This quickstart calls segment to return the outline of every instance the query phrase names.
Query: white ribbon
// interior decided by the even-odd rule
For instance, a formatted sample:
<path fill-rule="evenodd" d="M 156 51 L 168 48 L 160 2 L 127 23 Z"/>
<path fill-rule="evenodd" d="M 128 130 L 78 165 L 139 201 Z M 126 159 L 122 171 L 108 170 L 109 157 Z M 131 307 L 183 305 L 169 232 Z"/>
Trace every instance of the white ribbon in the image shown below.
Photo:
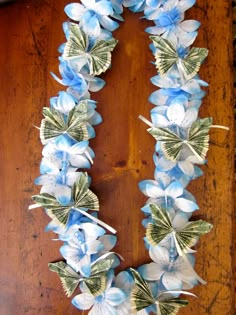
<path fill-rule="evenodd" d="M 85 216 L 86 216 L 92 220 L 105 228 L 111 232 L 111 233 L 116 234 L 117 232 L 116 230 L 107 224 L 93 216 L 88 213 L 87 212 L 77 208 L 72 208 L 75 210 L 79 212 Z"/>

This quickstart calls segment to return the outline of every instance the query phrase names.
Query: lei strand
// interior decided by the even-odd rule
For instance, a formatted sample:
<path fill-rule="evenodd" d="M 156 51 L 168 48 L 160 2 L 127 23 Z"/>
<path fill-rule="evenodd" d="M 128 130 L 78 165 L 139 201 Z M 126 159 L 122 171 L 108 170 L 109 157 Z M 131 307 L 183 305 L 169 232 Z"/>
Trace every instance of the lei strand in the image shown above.
<path fill-rule="evenodd" d="M 34 182 L 42 186 L 40 194 L 32 197 L 35 202 L 30 209 L 42 206 L 52 221 L 47 225 L 47 230 L 53 230 L 64 243 L 59 250 L 66 261 L 49 263 L 49 269 L 58 274 L 66 294 L 69 298 L 78 287 L 81 292 L 72 299 L 73 305 L 81 310 L 91 309 L 89 315 L 126 315 L 132 312 L 141 315 L 153 313 L 171 315 L 177 313 L 180 308 L 187 305 L 188 301 L 179 297 L 181 294 L 194 295 L 186 291 L 200 283 L 206 283 L 194 270 L 194 259 L 192 247 L 196 244 L 200 236 L 210 231 L 213 226 L 203 220 L 189 221 L 194 211 L 199 210 L 194 196 L 185 188 L 190 181 L 202 175 L 202 170 L 195 164 L 204 164 L 209 145 L 209 129 L 213 127 L 228 128 L 220 126 L 213 126 L 211 118 L 198 119 L 198 114 L 205 92 L 200 88 L 209 85 L 196 75 L 208 53 L 208 49 L 189 47 L 195 40 L 200 23 L 194 20 L 184 20 L 184 12 L 195 4 L 195 0 L 81 0 L 81 4 L 75 3 L 66 5 L 65 12 L 72 21 L 63 23 L 63 28 L 67 42 L 60 46 L 59 69 L 62 79 L 52 73 L 54 79 L 68 88 L 50 99 L 50 106 L 43 109 L 44 118 L 40 127 L 40 139 L 44 147 L 42 152 L 43 156 L 40 166 L 41 175 Z M 116 236 L 105 232 L 116 233 L 115 229 L 98 219 L 99 202 L 97 197 L 89 188 L 91 180 L 87 173 L 78 170 L 90 167 L 93 162 L 94 152 L 89 146 L 89 139 L 95 137 L 94 125 L 101 123 L 102 119 L 96 109 L 96 102 L 90 98 L 90 92 L 96 92 L 104 88 L 105 82 L 97 76 L 109 69 L 111 62 L 111 54 L 118 41 L 112 37 L 112 32 L 119 27 L 118 21 L 122 21 L 123 5 L 134 12 L 143 12 L 146 19 L 154 22 L 154 26 L 146 28 L 152 42 L 151 47 L 159 73 L 150 80 L 159 89 L 150 95 L 149 101 L 156 106 L 151 111 L 151 122 L 140 115 L 140 119 L 149 125 L 148 131 L 156 140 L 154 159 L 155 167 L 154 180 L 144 180 L 139 183 L 140 190 L 149 198 L 142 210 L 145 216 L 143 224 L 146 229 L 145 245 L 148 249 L 152 262 L 134 269 L 130 268 L 115 275 L 114 269 L 120 264 L 121 256 L 112 251 L 117 241 Z"/>

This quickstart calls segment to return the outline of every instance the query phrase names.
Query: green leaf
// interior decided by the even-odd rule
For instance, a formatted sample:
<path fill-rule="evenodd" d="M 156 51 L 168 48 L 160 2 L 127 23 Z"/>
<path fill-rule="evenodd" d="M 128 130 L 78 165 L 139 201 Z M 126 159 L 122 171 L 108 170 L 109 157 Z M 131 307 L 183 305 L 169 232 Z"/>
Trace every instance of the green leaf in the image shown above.
<path fill-rule="evenodd" d="M 105 71 L 110 67 L 111 61 L 111 53 L 116 45 L 118 41 L 113 38 L 108 40 L 99 40 L 89 49 L 89 41 L 88 36 L 77 24 L 71 23 L 70 28 L 70 35 L 65 47 L 63 55 L 64 59 L 78 59 L 83 60 L 89 64 L 90 74 L 95 76 L 100 74 Z"/>
<path fill-rule="evenodd" d="M 80 281 L 80 276 L 69 266 L 66 263 L 62 261 L 54 263 L 49 263 L 48 265 L 50 270 L 57 273 L 60 278 L 63 288 L 67 296 L 69 297 L 73 294 L 75 290 L 78 286 Z"/>

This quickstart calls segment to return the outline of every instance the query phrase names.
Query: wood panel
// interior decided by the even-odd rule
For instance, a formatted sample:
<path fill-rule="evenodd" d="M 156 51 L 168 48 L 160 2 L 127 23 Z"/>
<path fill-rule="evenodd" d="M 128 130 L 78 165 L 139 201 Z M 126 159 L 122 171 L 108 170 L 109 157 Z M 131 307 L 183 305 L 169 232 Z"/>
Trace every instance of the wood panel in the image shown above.
<path fill-rule="evenodd" d="M 0 199 L 1 237 L 0 267 L 1 275 L 0 311 L 1 315 L 79 314 L 64 295 L 59 281 L 56 275 L 48 270 L 47 263 L 59 259 L 59 242 L 52 242 L 53 233 L 43 233 L 48 219 L 40 208 L 31 212 L 27 211 L 31 195 L 39 191 L 39 187 L 34 186 L 33 181 L 38 175 L 42 149 L 36 127 L 40 124 L 42 107 L 49 104 L 49 98 L 62 89 L 50 76 L 49 71 L 57 72 L 57 47 L 64 41 L 61 24 L 66 18 L 63 12 L 64 5 L 69 1 L 61 0 L 22 0 L 0 8 L 0 83 L 1 105 L 0 169 L 1 181 Z M 146 127 L 138 118 L 139 113 L 147 117 L 152 106 L 147 102 L 148 97 L 155 89 L 148 80 L 155 74 L 154 66 L 150 64 L 152 56 L 148 48 L 149 40 L 144 30 L 148 23 L 140 19 L 140 14 L 132 14 L 126 10 L 124 16 L 126 21 L 115 34 L 120 43 L 114 52 L 112 69 L 104 77 L 107 83 L 106 87 L 94 96 L 98 103 L 98 110 L 104 118 L 104 123 L 96 128 L 97 138 L 90 142 L 96 153 L 95 163 L 90 173 L 93 179 L 92 187 L 101 199 L 101 212 L 100 217 L 117 229 L 119 241 L 116 249 L 125 259 L 121 267 L 135 266 L 148 261 L 148 254 L 144 248 L 142 238 L 145 232 L 141 225 L 142 214 L 139 209 L 145 201 L 137 186 L 138 181 L 153 177 L 154 166 L 152 160 L 154 140 L 146 133 Z M 200 72 L 202 78 L 209 82 L 208 94 L 201 109 L 201 116 L 212 116 L 215 124 L 230 126 L 230 132 L 216 130 L 211 133 L 211 146 L 208 156 L 208 164 L 204 168 L 204 176 L 190 184 L 188 188 L 196 197 L 201 209 L 195 217 L 203 218 L 215 224 L 212 233 L 202 238 L 198 248 L 196 269 L 208 282 L 208 286 L 199 286 L 193 290 L 200 299 L 190 299 L 190 306 L 179 313 L 183 315 L 192 314 L 233 315 L 233 309 L 232 238 L 233 190 L 233 123 L 231 21 L 231 3 L 227 0 L 198 0 L 197 4 L 187 15 L 202 22 L 197 43 L 200 47 L 208 47 L 210 51 L 209 57 Z"/>

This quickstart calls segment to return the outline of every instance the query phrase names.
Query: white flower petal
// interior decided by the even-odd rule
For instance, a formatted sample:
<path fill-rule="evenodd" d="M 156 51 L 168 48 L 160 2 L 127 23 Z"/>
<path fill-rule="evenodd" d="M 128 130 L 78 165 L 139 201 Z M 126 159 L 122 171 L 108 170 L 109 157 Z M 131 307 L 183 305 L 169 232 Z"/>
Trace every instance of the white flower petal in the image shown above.
<path fill-rule="evenodd" d="M 58 200 L 60 204 L 64 205 L 68 205 L 71 200 L 71 188 L 65 185 L 56 185 L 55 190 L 55 196 L 57 200 Z"/>
<path fill-rule="evenodd" d="M 87 310 L 91 308 L 95 301 L 95 300 L 92 294 L 88 293 L 83 293 L 76 296 L 72 299 L 72 304 L 79 309 L 83 310 Z"/>
<path fill-rule="evenodd" d="M 116 287 L 120 288 L 126 292 L 128 295 L 133 287 L 134 283 L 133 277 L 130 274 L 130 273 L 126 271 L 122 271 L 116 276 L 115 283 Z"/>
<path fill-rule="evenodd" d="M 117 315 L 117 313 L 116 309 L 105 302 L 101 302 L 103 303 L 96 303 L 92 309 L 89 313 L 89 315 Z"/>
<path fill-rule="evenodd" d="M 93 240 L 102 235 L 105 234 L 105 230 L 103 228 L 96 224 L 88 222 L 84 223 L 82 223 L 80 224 L 80 228 L 84 230 L 86 236 L 86 240 Z"/>
<path fill-rule="evenodd" d="M 75 167 L 76 168 L 90 168 L 90 163 L 86 157 L 82 155 L 71 155 L 69 158 L 69 159 L 71 166 Z"/>
<path fill-rule="evenodd" d="M 111 250 L 115 245 L 117 241 L 117 237 L 114 235 L 104 235 L 100 237 L 99 236 L 99 240 L 103 245 L 103 252 L 107 252 Z"/>
<path fill-rule="evenodd" d="M 147 196 L 153 198 L 163 197 L 164 195 L 164 190 L 158 186 L 158 185 L 155 181 L 151 180 L 144 180 L 139 183 L 139 187 L 142 192 Z"/>
<path fill-rule="evenodd" d="M 164 247 L 160 246 L 151 246 L 149 252 L 149 254 L 152 260 L 156 263 L 160 265 L 165 266 L 169 261 L 169 254 L 168 250 Z"/>
<path fill-rule="evenodd" d="M 192 176 L 194 175 L 194 168 L 193 164 L 185 160 L 186 161 L 179 161 L 178 164 L 179 168 L 181 169 L 183 173 L 191 177 Z"/>
<path fill-rule="evenodd" d="M 161 157 L 157 162 L 156 166 L 159 168 L 160 168 L 164 171 L 166 171 L 170 170 L 174 167 L 176 166 L 176 162 L 171 161 L 166 159 L 165 157 Z"/>
<path fill-rule="evenodd" d="M 169 121 L 167 120 L 165 116 L 158 114 L 154 112 L 152 112 L 151 115 L 151 119 L 153 124 L 158 127 L 166 127 L 170 125 Z"/>
<path fill-rule="evenodd" d="M 181 290 L 182 288 L 182 281 L 176 276 L 175 272 L 165 272 L 162 278 L 162 282 L 166 289 L 169 290 Z"/>
<path fill-rule="evenodd" d="M 93 240 L 95 241 L 88 242 L 86 243 L 87 249 L 87 253 L 91 255 L 91 254 L 95 254 L 99 252 L 103 247 L 102 243 L 98 240 Z"/>
<path fill-rule="evenodd" d="M 185 115 L 185 110 L 183 105 L 181 104 L 177 104 L 177 103 L 169 106 L 167 110 L 167 116 L 169 120 L 172 124 L 178 124 L 180 127 Z"/>
<path fill-rule="evenodd" d="M 181 125 L 183 128 L 187 128 L 191 126 L 194 121 L 196 121 L 196 120 L 198 116 L 198 111 L 196 107 L 192 107 L 188 109 L 187 110 L 185 114 L 184 118 Z"/>
<path fill-rule="evenodd" d="M 165 190 L 166 195 L 173 198 L 176 198 L 182 195 L 183 193 L 183 187 L 180 182 L 176 181 L 173 181 Z"/>
<path fill-rule="evenodd" d="M 183 212 L 178 212 L 175 216 L 173 220 L 172 219 L 172 224 L 175 229 L 179 229 L 183 227 L 188 221 L 189 218 L 187 214 Z"/>
<path fill-rule="evenodd" d="M 198 205 L 194 202 L 190 200 L 188 200 L 184 198 L 177 198 L 175 201 L 175 206 L 179 209 L 185 212 L 192 212 L 198 209 L 199 209 Z"/>
<path fill-rule="evenodd" d="M 94 7 L 94 11 L 101 15 L 112 15 L 113 13 L 113 9 L 111 4 L 110 1 L 105 0 L 101 0 L 97 2 L 96 3 Z"/>
<path fill-rule="evenodd" d="M 183 30 L 187 32 L 191 32 L 195 31 L 200 27 L 201 23 L 199 21 L 193 20 L 186 20 L 182 22 L 181 22 L 180 26 Z"/>
<path fill-rule="evenodd" d="M 84 6 L 78 3 L 72 3 L 67 5 L 66 4 L 65 10 L 64 8 L 66 15 L 67 13 L 68 17 L 75 21 L 80 21 L 81 18 L 84 13 L 85 13 L 86 9 Z"/>
<path fill-rule="evenodd" d="M 105 293 L 105 298 L 106 302 L 113 306 L 116 306 L 124 302 L 126 298 L 126 294 L 120 289 L 119 288 L 111 287 Z"/>
<path fill-rule="evenodd" d="M 68 186 L 72 186 L 76 181 L 80 175 L 80 173 L 78 172 L 68 172 L 66 176 L 66 182 Z"/>
<path fill-rule="evenodd" d="M 149 281 L 156 281 L 160 279 L 162 275 L 165 271 L 162 265 L 161 265 L 154 263 L 151 263 L 143 265 L 138 268 L 139 272 L 142 276 L 145 279 Z"/>

